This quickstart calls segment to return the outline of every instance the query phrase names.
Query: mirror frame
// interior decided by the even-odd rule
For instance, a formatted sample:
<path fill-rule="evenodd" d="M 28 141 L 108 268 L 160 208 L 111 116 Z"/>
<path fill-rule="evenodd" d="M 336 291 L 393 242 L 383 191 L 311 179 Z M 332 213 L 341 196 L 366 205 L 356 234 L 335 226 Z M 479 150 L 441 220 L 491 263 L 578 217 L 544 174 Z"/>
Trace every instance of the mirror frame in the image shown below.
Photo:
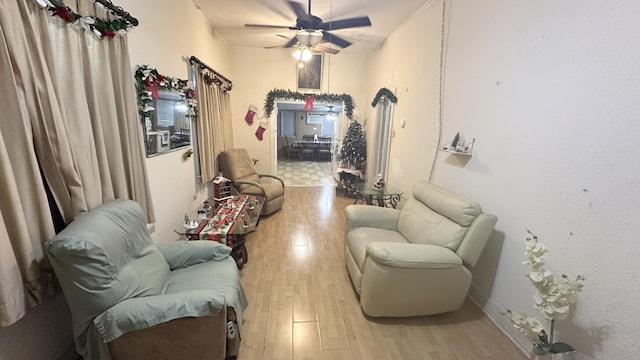
<path fill-rule="evenodd" d="M 175 93 L 182 97 L 187 107 L 186 112 L 186 120 L 189 125 L 192 118 L 197 116 L 197 102 L 194 98 L 196 93 L 188 80 L 174 78 L 160 74 L 157 70 L 146 65 L 137 66 L 134 76 L 136 88 L 138 109 L 139 113 L 145 141 L 145 150 L 147 158 L 173 151 L 179 149 L 190 147 L 193 142 L 189 133 L 189 142 L 174 148 L 168 145 L 168 149 L 160 152 L 155 149 L 150 148 L 151 140 L 148 136 L 148 128 L 151 121 L 156 115 L 156 111 L 153 106 L 154 100 L 158 100 L 160 91 Z M 169 144 L 170 140 L 163 137 L 171 137 L 178 134 L 162 134 L 164 143 Z"/>

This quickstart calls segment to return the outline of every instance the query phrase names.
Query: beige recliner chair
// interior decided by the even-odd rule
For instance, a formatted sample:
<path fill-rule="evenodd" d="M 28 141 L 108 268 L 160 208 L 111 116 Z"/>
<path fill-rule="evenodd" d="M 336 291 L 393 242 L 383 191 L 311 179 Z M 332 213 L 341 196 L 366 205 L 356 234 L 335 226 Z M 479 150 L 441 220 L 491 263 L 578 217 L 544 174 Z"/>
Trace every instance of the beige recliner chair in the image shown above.
<path fill-rule="evenodd" d="M 274 175 L 264 174 L 258 174 L 255 166 L 247 150 L 242 148 L 225 150 L 218 155 L 218 162 L 220 170 L 226 178 L 232 181 L 233 190 L 237 193 L 264 197 L 265 202 L 261 211 L 261 215 L 268 215 L 282 208 L 284 201 L 284 183 L 282 179 Z"/>
<path fill-rule="evenodd" d="M 463 303 L 470 286 L 472 275 L 466 266 L 475 265 L 497 221 L 497 216 L 484 213 L 477 203 L 425 181 L 420 181 L 414 185 L 413 194 L 401 210 L 363 205 L 348 205 L 347 211 L 345 259 L 347 268 L 353 284 L 360 297 L 361 308 L 370 316 L 398 317 L 436 314 L 458 309 Z"/>

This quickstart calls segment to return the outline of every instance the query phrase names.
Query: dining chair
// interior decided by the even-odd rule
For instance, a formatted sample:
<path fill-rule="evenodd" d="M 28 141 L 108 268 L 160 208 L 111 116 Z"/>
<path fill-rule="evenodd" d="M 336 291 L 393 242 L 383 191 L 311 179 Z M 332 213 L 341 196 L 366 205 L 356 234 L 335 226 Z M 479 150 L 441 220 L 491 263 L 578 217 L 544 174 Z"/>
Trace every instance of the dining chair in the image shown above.
<path fill-rule="evenodd" d="M 294 158 L 299 160 L 300 156 L 300 149 L 299 147 L 294 145 L 293 143 L 289 144 L 288 136 L 284 135 L 285 143 L 285 154 L 287 158 L 288 159 Z"/>

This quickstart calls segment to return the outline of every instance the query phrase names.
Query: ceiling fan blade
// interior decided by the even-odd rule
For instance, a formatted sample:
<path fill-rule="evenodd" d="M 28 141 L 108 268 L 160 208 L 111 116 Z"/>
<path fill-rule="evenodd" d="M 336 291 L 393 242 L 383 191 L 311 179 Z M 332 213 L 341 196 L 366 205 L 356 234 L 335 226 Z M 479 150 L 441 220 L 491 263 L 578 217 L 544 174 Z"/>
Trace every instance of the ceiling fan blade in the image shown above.
<path fill-rule="evenodd" d="M 351 18 L 347 19 L 337 20 L 323 23 L 322 28 L 323 30 L 328 31 L 349 28 L 360 27 L 371 26 L 371 22 L 368 17 L 364 16 L 364 17 Z"/>
<path fill-rule="evenodd" d="M 283 47 L 285 48 L 289 48 L 296 44 L 298 41 L 296 37 L 292 37 Z"/>
<path fill-rule="evenodd" d="M 324 31 L 323 34 L 323 40 L 325 40 L 329 42 L 339 46 L 343 48 L 345 48 L 351 45 L 352 43 L 342 38 L 328 32 L 329 31 Z"/>
<path fill-rule="evenodd" d="M 318 52 L 334 54 L 335 55 L 339 53 L 339 50 L 323 46 L 319 45 L 317 45 L 312 48 L 312 51 L 318 51 Z"/>
<path fill-rule="evenodd" d="M 287 1 L 292 10 L 293 10 L 298 18 L 303 17 L 307 15 L 307 13 L 304 8 L 300 3 L 292 1 Z"/>
<path fill-rule="evenodd" d="M 245 27 L 250 27 L 267 28 L 271 28 L 288 29 L 292 29 L 288 26 L 275 25 L 257 24 L 245 24 Z"/>

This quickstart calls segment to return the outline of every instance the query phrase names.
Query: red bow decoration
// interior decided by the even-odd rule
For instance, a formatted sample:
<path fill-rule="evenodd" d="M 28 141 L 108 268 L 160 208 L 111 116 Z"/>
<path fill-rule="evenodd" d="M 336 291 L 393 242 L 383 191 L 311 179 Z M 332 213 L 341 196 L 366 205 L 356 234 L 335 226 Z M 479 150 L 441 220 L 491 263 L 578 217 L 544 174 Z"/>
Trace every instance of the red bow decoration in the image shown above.
<path fill-rule="evenodd" d="M 304 96 L 305 102 L 304 109 L 307 110 L 312 110 L 313 108 L 313 102 L 315 101 L 316 95 L 314 94 L 305 94 Z"/>

